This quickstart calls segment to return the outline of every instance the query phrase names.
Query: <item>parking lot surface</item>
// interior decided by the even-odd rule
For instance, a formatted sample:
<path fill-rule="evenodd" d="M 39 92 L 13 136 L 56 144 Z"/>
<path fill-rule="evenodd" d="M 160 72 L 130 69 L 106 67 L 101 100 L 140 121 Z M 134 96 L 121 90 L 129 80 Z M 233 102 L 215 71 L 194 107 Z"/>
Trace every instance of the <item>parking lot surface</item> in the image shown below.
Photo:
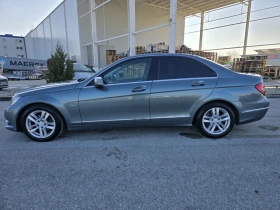
<path fill-rule="evenodd" d="M 280 99 L 271 99 L 271 105 L 269 111 L 264 119 L 254 123 L 238 126 L 225 138 L 215 140 L 204 138 L 192 128 L 136 128 L 94 131 L 69 132 L 53 142 L 43 143 L 31 142 L 25 135 L 4 130 L 5 122 L 3 112 L 9 103 L 0 101 L 0 209 L 115 209 L 230 209 L 280 209 Z"/>

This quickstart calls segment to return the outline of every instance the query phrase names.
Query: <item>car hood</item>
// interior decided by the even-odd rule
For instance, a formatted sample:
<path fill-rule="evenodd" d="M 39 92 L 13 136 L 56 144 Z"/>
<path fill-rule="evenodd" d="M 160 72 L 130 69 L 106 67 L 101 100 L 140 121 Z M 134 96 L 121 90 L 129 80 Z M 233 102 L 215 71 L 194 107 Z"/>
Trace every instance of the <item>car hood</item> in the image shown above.
<path fill-rule="evenodd" d="M 54 83 L 46 85 L 39 86 L 22 90 L 22 91 L 16 93 L 15 95 L 20 96 L 24 96 L 37 94 L 41 94 L 51 92 L 63 91 L 73 89 L 80 83 L 76 81 L 70 81 L 72 82 L 58 83 Z"/>
<path fill-rule="evenodd" d="M 3 76 L 0 75 L 0 80 L 7 80 L 7 78 Z"/>

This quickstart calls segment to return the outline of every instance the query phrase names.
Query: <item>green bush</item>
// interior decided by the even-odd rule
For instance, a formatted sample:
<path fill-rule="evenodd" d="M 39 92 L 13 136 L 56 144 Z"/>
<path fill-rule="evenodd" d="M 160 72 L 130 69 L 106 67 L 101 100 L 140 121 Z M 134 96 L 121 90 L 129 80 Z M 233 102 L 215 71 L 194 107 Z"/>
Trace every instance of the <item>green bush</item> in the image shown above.
<path fill-rule="evenodd" d="M 74 76 L 74 70 L 73 63 L 66 57 L 68 57 L 66 53 L 64 51 L 63 47 L 58 43 L 56 46 L 56 50 L 54 54 L 52 54 L 50 59 L 48 61 L 48 65 L 47 63 L 48 69 L 48 71 L 46 73 L 46 79 L 47 83 L 61 82 L 66 81 L 73 80 Z"/>

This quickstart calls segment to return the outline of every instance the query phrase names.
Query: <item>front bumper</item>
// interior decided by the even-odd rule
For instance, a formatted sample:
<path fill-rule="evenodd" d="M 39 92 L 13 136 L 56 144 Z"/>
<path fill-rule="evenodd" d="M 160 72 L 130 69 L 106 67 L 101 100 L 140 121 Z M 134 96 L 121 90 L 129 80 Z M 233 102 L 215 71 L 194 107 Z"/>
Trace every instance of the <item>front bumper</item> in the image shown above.
<path fill-rule="evenodd" d="M 17 130 L 15 126 L 10 125 L 8 121 L 6 120 L 7 125 L 4 127 L 8 130 L 17 132 Z"/>
<path fill-rule="evenodd" d="M 17 127 L 16 118 L 17 114 L 16 116 L 16 111 L 12 109 L 9 107 L 5 110 L 4 115 L 6 120 L 6 124 L 5 128 L 12 131 L 18 131 Z"/>

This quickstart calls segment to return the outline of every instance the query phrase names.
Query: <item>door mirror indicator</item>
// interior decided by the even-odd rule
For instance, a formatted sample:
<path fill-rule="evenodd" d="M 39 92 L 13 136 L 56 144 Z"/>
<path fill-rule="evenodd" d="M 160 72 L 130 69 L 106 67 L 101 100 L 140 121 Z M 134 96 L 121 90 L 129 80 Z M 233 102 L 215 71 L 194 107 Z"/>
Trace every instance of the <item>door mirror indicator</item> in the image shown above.
<path fill-rule="evenodd" d="M 94 80 L 94 85 L 97 87 L 103 87 L 104 85 L 104 83 L 102 77 L 96 77 Z"/>

